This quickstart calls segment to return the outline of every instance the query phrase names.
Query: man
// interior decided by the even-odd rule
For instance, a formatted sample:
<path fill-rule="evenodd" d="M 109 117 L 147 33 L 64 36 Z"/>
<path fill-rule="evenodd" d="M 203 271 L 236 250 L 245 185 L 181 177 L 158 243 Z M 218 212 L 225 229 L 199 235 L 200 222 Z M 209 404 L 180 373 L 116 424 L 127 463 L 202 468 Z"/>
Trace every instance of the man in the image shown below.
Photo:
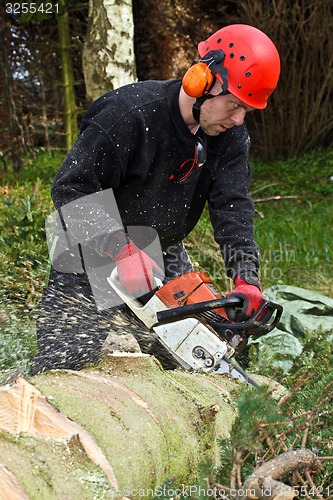
<path fill-rule="evenodd" d="M 38 353 L 32 363 L 32 374 L 53 368 L 79 369 L 87 363 L 96 363 L 100 358 L 101 349 L 110 331 L 115 333 L 115 343 L 127 329 L 140 340 L 148 333 L 127 309 L 116 303 L 106 280 L 113 266 L 117 266 L 120 281 L 128 293 L 139 297 L 154 289 L 154 275 L 163 272 L 168 279 L 192 271 L 192 265 L 182 242 L 197 223 L 207 201 L 216 240 L 220 246 L 228 276 L 234 280 L 235 288 L 231 293 L 243 298 L 243 309 L 236 315 L 235 309 L 228 311 L 229 319 L 244 320 L 258 310 L 263 301 L 258 278 L 258 252 L 253 236 L 253 203 L 248 194 L 251 172 L 248 160 L 249 138 L 244 119 L 247 112 L 266 107 L 268 98 L 278 84 L 280 61 L 276 47 L 264 33 L 253 27 L 245 25 L 232 25 L 221 29 L 197 46 L 201 60 L 192 66 L 181 81 L 143 81 L 108 92 L 93 103 L 83 119 L 80 136 L 66 157 L 54 181 L 52 192 L 54 204 L 59 213 L 58 228 L 62 234 L 62 243 L 57 245 L 48 285 L 44 292 L 37 322 Z M 154 347 L 142 343 L 143 349 L 149 352 Z M 151 232 L 156 230 L 158 245 Z M 159 256 L 159 244 L 163 253 Z"/>

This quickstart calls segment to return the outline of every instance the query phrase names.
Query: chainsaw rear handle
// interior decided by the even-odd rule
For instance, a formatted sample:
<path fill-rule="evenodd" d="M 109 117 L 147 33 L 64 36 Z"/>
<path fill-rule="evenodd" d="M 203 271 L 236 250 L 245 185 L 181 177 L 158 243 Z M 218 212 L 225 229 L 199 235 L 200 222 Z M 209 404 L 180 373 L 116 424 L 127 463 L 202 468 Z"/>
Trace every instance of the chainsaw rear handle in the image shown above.
<path fill-rule="evenodd" d="M 237 297 L 226 297 L 178 307 L 164 310 L 157 312 L 157 317 L 158 323 L 170 322 L 192 316 L 193 314 L 197 314 L 216 309 L 228 307 L 241 307 L 243 303 L 243 300 Z M 281 317 L 283 310 L 282 306 L 266 299 L 255 315 L 244 321 L 236 323 L 228 322 L 228 329 L 233 330 L 247 330 L 253 327 L 253 334 L 267 333 L 273 329 L 278 323 Z M 268 324 L 268 322 L 275 312 L 275 316 L 272 322 Z"/>

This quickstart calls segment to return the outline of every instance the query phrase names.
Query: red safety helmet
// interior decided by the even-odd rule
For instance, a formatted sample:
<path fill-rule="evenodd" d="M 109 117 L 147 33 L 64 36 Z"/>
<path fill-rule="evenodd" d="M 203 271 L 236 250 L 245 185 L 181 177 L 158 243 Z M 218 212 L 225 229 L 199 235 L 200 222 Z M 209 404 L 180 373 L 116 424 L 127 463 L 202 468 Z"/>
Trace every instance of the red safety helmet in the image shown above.
<path fill-rule="evenodd" d="M 267 100 L 277 85 L 280 73 L 280 60 L 278 52 L 275 46 L 268 36 L 258 29 L 252 26 L 240 24 L 236 24 L 227 26 L 217 31 L 205 41 L 200 42 L 198 46 L 198 50 L 201 57 L 204 57 L 208 52 L 221 49 L 225 55 L 222 65 L 228 69 L 228 89 L 233 95 L 246 104 L 257 109 L 264 109 L 267 105 Z"/>

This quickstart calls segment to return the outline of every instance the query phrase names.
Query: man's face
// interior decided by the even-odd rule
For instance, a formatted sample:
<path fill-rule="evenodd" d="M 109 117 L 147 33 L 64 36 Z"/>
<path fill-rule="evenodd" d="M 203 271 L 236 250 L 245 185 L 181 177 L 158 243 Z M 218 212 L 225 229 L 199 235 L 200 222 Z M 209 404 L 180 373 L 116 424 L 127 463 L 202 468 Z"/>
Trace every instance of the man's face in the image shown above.
<path fill-rule="evenodd" d="M 202 104 L 200 114 L 200 123 L 201 127 L 206 134 L 210 136 L 215 136 L 234 126 L 238 126 L 243 124 L 246 113 L 255 109 L 248 106 L 231 94 L 226 94 L 228 95 L 218 96 L 207 100 Z"/>

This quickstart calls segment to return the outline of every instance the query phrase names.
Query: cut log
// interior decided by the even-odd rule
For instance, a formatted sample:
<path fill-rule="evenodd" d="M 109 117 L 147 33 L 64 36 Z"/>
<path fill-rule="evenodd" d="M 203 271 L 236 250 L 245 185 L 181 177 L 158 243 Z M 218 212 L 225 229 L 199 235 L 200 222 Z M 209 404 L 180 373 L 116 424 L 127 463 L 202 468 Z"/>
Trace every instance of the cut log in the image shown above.
<path fill-rule="evenodd" d="M 0 393 L 0 401 L 1 413 L 0 430 L 18 435 L 22 433 L 41 436 L 54 439 L 65 438 L 69 439 L 75 436 L 78 436 L 79 441 L 88 456 L 96 465 L 100 466 L 114 488 L 118 490 L 118 485 L 111 467 L 104 455 L 102 451 L 90 435 L 79 425 L 69 419 L 46 400 L 45 396 L 37 389 L 23 378 L 19 378 L 15 385 L 9 390 L 4 389 Z"/>
<path fill-rule="evenodd" d="M 0 463 L 0 498 L 14 500 L 29 500 L 28 496 L 26 495 L 14 474 L 4 466 Z"/>
<path fill-rule="evenodd" d="M 96 492 L 109 498 L 129 497 L 134 490 L 141 493 L 154 490 L 168 477 L 175 477 L 178 483 L 195 484 L 201 464 L 205 462 L 218 463 L 217 439 L 228 437 L 235 415 L 231 392 L 238 384 L 229 378 L 182 371 L 164 371 L 156 360 L 150 356 L 133 354 L 125 356 L 110 356 L 98 366 L 77 372 L 67 370 L 51 371 L 26 380 L 20 378 L 13 384 L 0 387 L 0 452 L 1 462 L 13 476 L 28 498 L 96 498 Z"/>

